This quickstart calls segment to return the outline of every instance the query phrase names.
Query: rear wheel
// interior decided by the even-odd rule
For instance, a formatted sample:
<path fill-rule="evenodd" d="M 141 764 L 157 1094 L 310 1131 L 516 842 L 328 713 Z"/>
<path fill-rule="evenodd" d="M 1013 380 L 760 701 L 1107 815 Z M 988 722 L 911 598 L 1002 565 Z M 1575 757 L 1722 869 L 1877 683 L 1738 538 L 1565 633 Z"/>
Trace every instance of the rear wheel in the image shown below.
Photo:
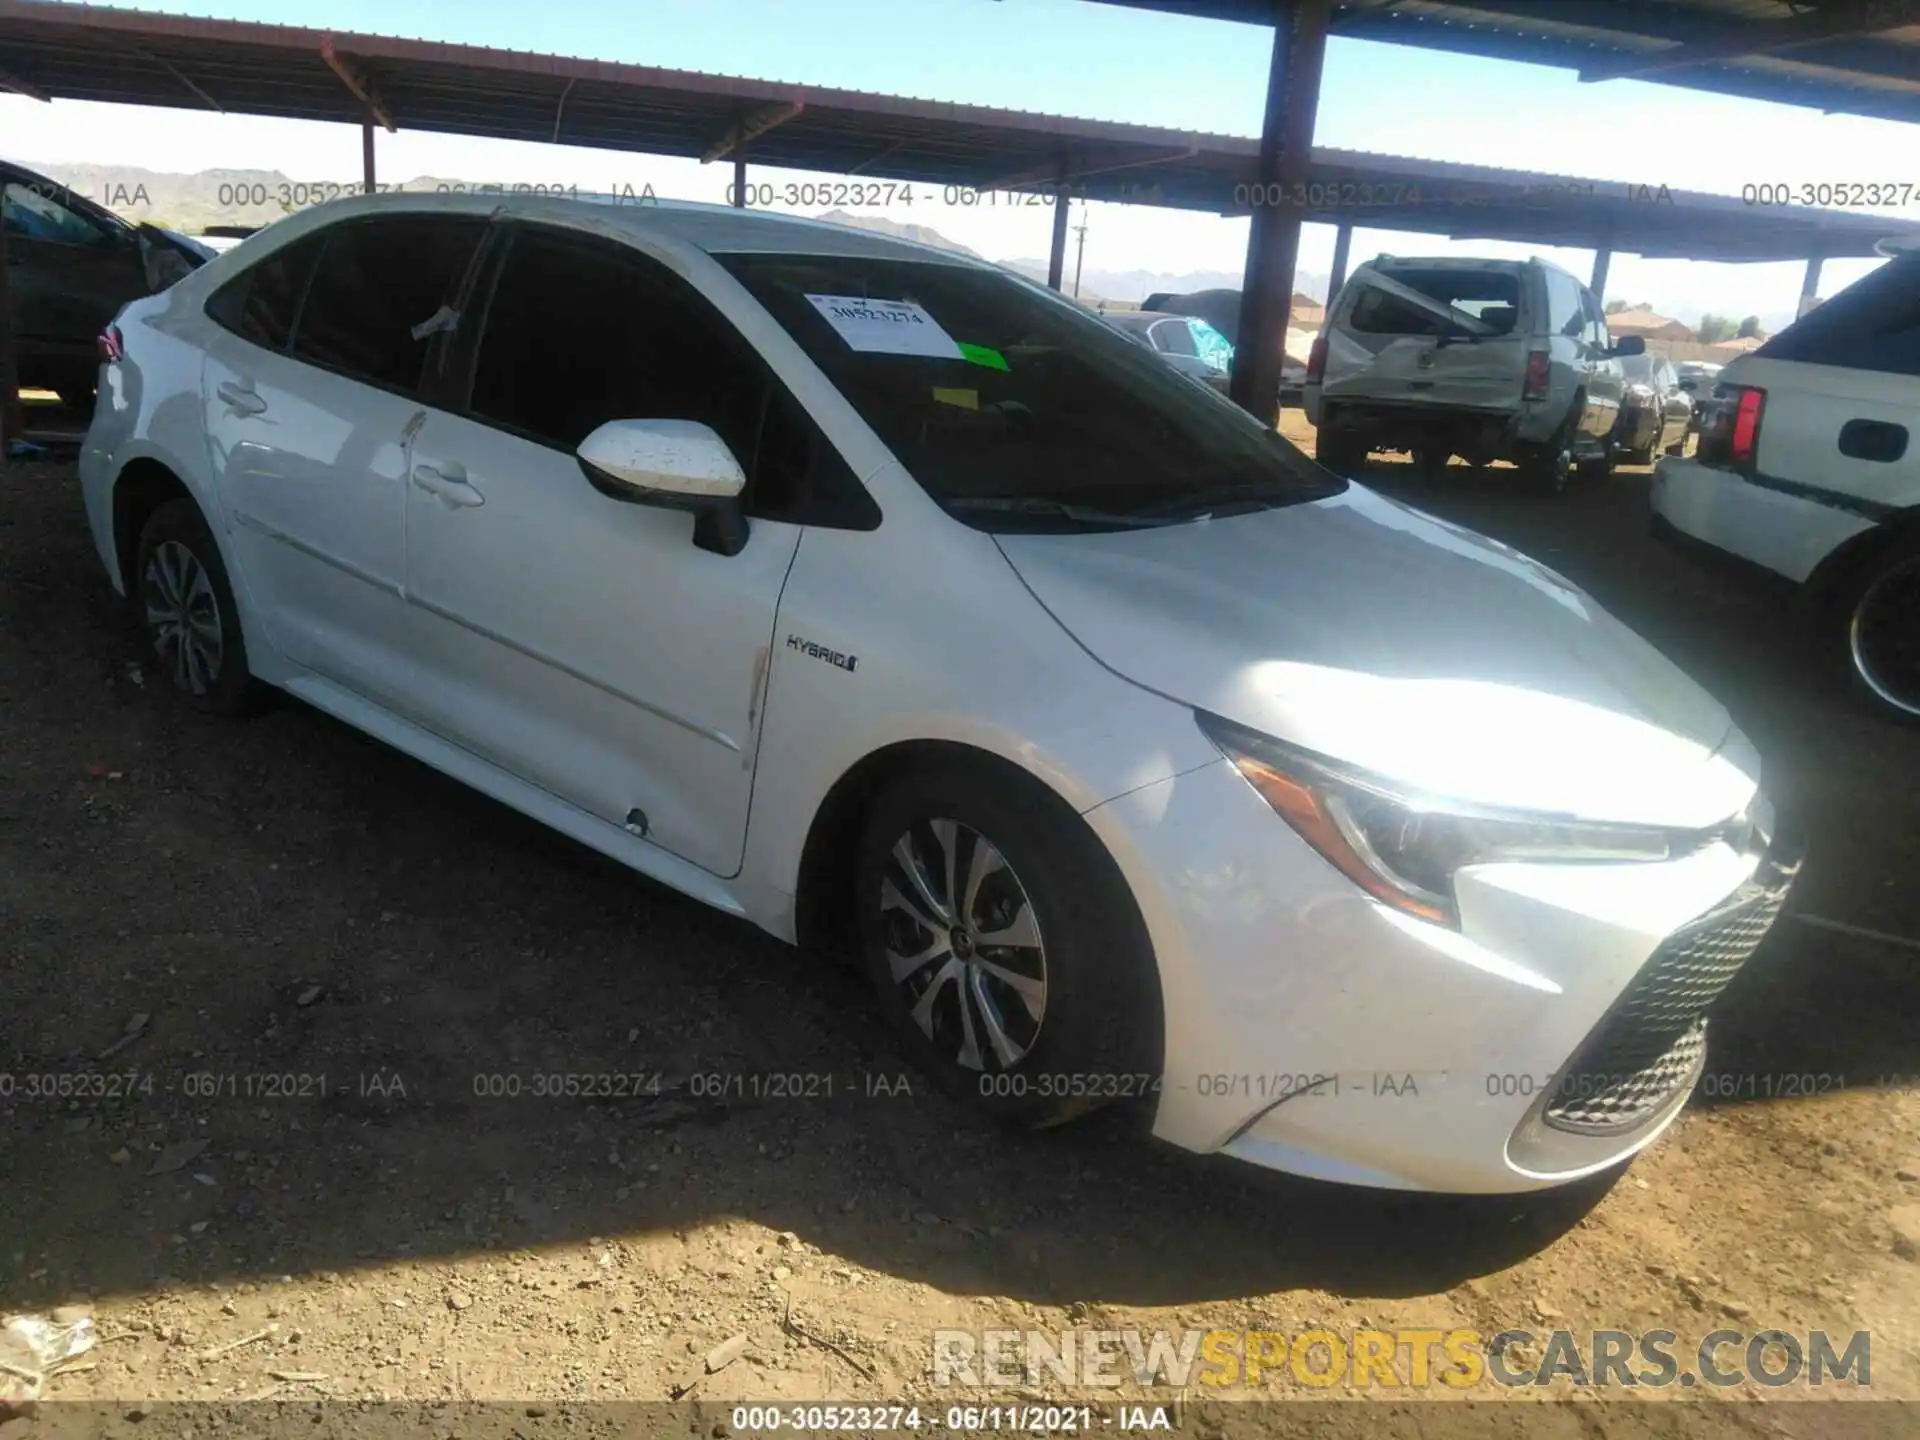
<path fill-rule="evenodd" d="M 1567 490 L 1575 470 L 1575 461 L 1572 449 L 1573 425 L 1571 415 L 1553 438 L 1520 458 L 1519 468 L 1522 481 L 1529 490 L 1544 496 L 1558 496 Z"/>
<path fill-rule="evenodd" d="M 251 676 L 231 587 L 212 534 L 194 502 L 182 499 L 161 504 L 149 517 L 139 539 L 129 593 L 149 651 L 163 677 L 196 709 L 218 714 L 242 714 L 260 708 L 267 690 Z"/>
<path fill-rule="evenodd" d="M 1451 451 L 1439 446 L 1421 446 L 1414 449 L 1412 453 L 1414 471 L 1419 478 L 1425 481 L 1437 481 L 1443 479 L 1451 458 Z"/>
<path fill-rule="evenodd" d="M 1341 475 L 1350 475 L 1364 468 L 1370 450 L 1364 438 L 1353 432 L 1322 428 L 1316 438 L 1316 460 L 1322 467 Z"/>
<path fill-rule="evenodd" d="M 1871 567 L 1850 587 L 1840 613 L 1845 617 L 1841 633 L 1845 654 L 1860 685 L 1880 706 L 1910 720 L 1920 719 L 1920 539 L 1908 539 Z"/>
<path fill-rule="evenodd" d="M 1108 1102 L 1157 1093 L 1161 1022 L 1157 972 L 1133 898 L 1110 857 L 1081 819 L 1049 793 L 988 768 L 956 767 L 904 777 L 878 797 L 866 820 L 856 866 L 862 955 L 888 1022 L 919 1067 L 945 1092 L 983 1112 L 1025 1125 L 1055 1124 Z"/>

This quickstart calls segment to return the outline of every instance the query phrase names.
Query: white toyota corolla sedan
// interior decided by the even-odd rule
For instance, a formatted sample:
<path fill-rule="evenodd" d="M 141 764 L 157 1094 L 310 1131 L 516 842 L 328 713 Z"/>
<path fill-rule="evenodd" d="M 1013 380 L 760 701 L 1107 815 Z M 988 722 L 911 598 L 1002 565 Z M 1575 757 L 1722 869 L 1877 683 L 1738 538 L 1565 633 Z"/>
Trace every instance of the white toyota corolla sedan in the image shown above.
<path fill-rule="evenodd" d="M 294 215 L 123 314 L 101 339 L 100 398 L 81 469 L 98 554 L 186 703 L 229 714 L 283 689 L 642 873 L 791 941 L 858 952 L 902 1045 L 944 1087 L 1009 1120 L 1044 1125 L 1113 1099 L 1140 1104 L 1164 1141 L 1316 1177 L 1385 1187 L 1508 1192 L 1566 1181 L 1616 1163 L 1656 1137 L 1682 1107 L 1704 1060 L 1704 1013 L 1774 920 L 1798 860 L 1759 790 L 1759 759 L 1718 703 L 1570 583 L 1518 553 L 1323 471 L 1283 438 L 1061 297 L 995 267 L 856 230 L 723 208 L 391 193 Z"/>

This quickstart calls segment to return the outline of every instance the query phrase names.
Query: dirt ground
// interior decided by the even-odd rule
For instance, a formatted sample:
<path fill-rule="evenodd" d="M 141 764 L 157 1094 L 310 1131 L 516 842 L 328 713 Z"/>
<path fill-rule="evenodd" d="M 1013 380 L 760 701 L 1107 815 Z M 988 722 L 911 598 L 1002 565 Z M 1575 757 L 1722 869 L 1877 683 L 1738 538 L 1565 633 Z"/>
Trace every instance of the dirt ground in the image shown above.
<path fill-rule="evenodd" d="M 1718 1008 L 1709 1072 L 1721 1078 L 1626 1175 L 1541 1197 L 1456 1199 L 1347 1192 L 1140 1142 L 1115 1118 L 1036 1136 L 984 1128 L 920 1084 L 871 1017 L 858 981 L 610 864 L 293 702 L 241 724 L 189 715 L 137 659 L 89 542 L 70 465 L 15 463 L 0 480 L 0 1075 L 0 1258 L 0 1313 L 90 1304 L 101 1342 L 53 1393 L 110 1402 L 302 1400 L 514 1401 L 531 1434 L 549 1403 L 668 1397 L 720 1343 L 744 1334 L 745 1353 L 699 1383 L 701 1399 L 981 1400 L 931 1383 L 935 1329 L 1407 1328 L 1676 1330 L 1684 1346 L 1713 1328 L 1871 1331 L 1872 1396 L 1920 1398 L 1920 734 L 1857 710 L 1795 645 L 1792 607 L 1768 587 L 1646 537 L 1645 475 L 1628 472 L 1544 502 L 1461 466 L 1426 486 L 1377 461 L 1381 487 L 1515 543 L 1572 576 L 1717 692 L 1770 758 L 1772 790 L 1807 821 L 1813 853 L 1790 910 Z M 613 1098 L 534 1098 L 535 1075 L 621 1076 Z M 28 1095 L 29 1077 L 81 1073 L 112 1093 L 49 1100 Z M 1185 1398 L 1179 1419 L 1202 1434 L 1235 1430 L 1232 1407 Z M 1723 1393 L 1737 1399 L 1857 1397 L 1853 1387 L 1771 1392 L 1750 1382 Z M 1564 1434 L 1643 1434 L 1649 1422 L 1611 1411 Z M 1782 1407 L 1748 1405 L 1736 1433 L 1816 1433 L 1762 1419 Z M 1348 1408 L 1301 1424 L 1319 1433 L 1362 1433 Z M 1316 1394 L 1275 1370 L 1259 1394 L 1296 1399 Z M 809 1076 L 787 1099 L 742 1076 Z"/>

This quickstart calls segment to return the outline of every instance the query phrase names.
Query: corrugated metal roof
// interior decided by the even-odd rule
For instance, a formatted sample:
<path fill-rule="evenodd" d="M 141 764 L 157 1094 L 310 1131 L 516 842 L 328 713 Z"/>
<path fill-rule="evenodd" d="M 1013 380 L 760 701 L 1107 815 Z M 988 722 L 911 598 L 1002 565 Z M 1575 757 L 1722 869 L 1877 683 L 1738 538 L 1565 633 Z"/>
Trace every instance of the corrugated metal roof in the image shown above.
<path fill-rule="evenodd" d="M 1545 245 L 1600 246 L 1646 255 L 1741 260 L 1872 255 L 1882 237 L 1920 234 L 1916 223 L 1795 206 L 1747 206 L 1739 198 L 1661 191 L 1646 194 L 1611 182 L 1318 148 L 1304 190 L 1282 195 L 1256 191 L 1257 140 L 762 80 L 412 39 L 21 0 L 0 0 L 0 85 L 50 97 L 195 108 L 358 124 L 368 96 L 397 127 L 678 156 L 715 156 L 744 123 L 755 165 L 982 190 L 1036 185 L 1064 173 L 1074 195 L 1219 213 L 1244 213 L 1256 201 L 1297 206 L 1308 220 Z M 1406 13 L 1464 9 L 1427 0 L 1403 0 Z M 1380 10 L 1371 0 L 1348 0 L 1341 11 Z M 1719 0 L 1719 7 L 1769 5 L 1772 0 Z M 1195 8 L 1228 9 L 1227 0 L 1198 0 Z M 1592 8 L 1583 0 L 1564 0 L 1564 11 Z"/>
<path fill-rule="evenodd" d="M 1911 0 L 1336 0 L 1331 12 L 1330 34 L 1568 68 L 1596 81 L 1626 73 L 1649 82 L 1886 119 L 1920 122 L 1920 7 Z M 1267 26 L 1276 12 L 1275 0 L 1094 0 L 1102 3 Z"/>

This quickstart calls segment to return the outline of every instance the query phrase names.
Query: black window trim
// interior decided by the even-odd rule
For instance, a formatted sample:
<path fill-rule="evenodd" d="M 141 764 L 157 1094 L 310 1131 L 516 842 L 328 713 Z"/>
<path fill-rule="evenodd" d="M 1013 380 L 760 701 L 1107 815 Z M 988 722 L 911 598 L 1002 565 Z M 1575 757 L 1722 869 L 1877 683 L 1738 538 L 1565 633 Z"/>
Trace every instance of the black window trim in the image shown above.
<path fill-rule="evenodd" d="M 461 323 L 447 342 L 433 408 L 574 459 L 576 450 L 502 420 L 474 412 L 471 403 L 479 353 L 495 294 L 518 236 L 537 233 L 583 247 L 618 254 L 634 262 L 653 266 L 668 283 L 682 286 L 734 340 L 769 388 L 763 396 L 755 428 L 753 454 L 742 460 L 750 490 L 756 477 L 770 404 L 777 386 L 812 433 L 813 441 L 837 459 L 855 495 L 854 506 L 861 513 L 847 517 L 792 520 L 757 515 L 749 503 L 748 518 L 820 529 L 870 531 L 879 527 L 883 513 L 855 467 L 784 378 L 703 290 L 644 250 L 608 236 L 557 223 L 517 216 L 493 217 L 460 293 Z"/>
<path fill-rule="evenodd" d="M 489 238 L 488 217 L 464 211 L 406 210 L 348 217 L 293 238 L 218 285 L 202 304 L 202 313 L 226 333 L 269 354 L 279 355 L 300 365 L 433 408 L 442 408 L 431 397 L 441 390 L 441 358 L 449 339 L 444 331 L 435 335 L 423 360 L 421 379 L 411 387 L 398 386 L 358 372 L 295 353 L 314 281 L 336 236 L 352 228 L 401 220 L 431 218 L 454 221 L 478 221 L 482 227 L 454 293 L 456 299 L 464 296 Z M 218 296 L 279 255 L 316 237 L 321 241 L 306 269 L 284 345 L 276 348 L 265 347 L 219 320 L 209 308 Z"/>
<path fill-rule="evenodd" d="M 226 278 L 207 295 L 201 306 L 202 315 L 227 334 L 257 349 L 291 358 L 291 347 L 320 259 L 324 256 L 334 225 L 307 232 L 285 242 Z M 277 347 L 265 346 L 225 322 L 215 313 L 214 306 L 221 297 L 243 282 L 250 285 L 255 272 L 287 252 L 317 238 L 320 242 L 307 266 L 296 297 L 285 343 Z"/>

